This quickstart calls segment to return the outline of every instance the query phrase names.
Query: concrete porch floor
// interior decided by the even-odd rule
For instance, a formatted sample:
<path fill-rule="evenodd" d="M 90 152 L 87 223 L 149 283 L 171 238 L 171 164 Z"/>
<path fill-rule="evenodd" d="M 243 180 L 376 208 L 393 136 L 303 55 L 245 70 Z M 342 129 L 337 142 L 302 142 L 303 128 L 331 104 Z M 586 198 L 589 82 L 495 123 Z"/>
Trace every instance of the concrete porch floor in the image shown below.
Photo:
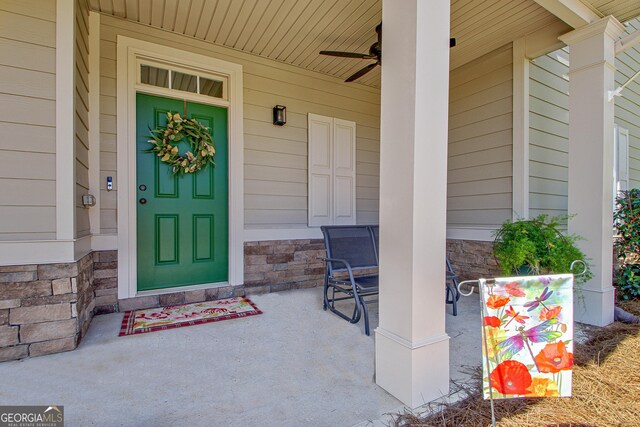
<path fill-rule="evenodd" d="M 401 403 L 374 383 L 374 339 L 363 334 L 363 324 L 352 325 L 321 308 L 321 289 L 315 288 L 262 295 L 249 296 L 265 314 L 257 316 L 126 337 L 117 337 L 123 313 L 96 316 L 86 336 L 76 351 L 0 364 L 0 401 L 2 405 L 65 405 L 66 426 L 301 426 L 369 426 L 387 413 L 402 412 Z M 450 336 L 451 378 L 460 380 L 466 378 L 465 367 L 480 365 L 480 340 L 478 303 L 476 295 L 460 300 L 458 317 L 447 314 L 447 332 Z M 372 327 L 377 326 L 377 304 L 371 304 Z"/>

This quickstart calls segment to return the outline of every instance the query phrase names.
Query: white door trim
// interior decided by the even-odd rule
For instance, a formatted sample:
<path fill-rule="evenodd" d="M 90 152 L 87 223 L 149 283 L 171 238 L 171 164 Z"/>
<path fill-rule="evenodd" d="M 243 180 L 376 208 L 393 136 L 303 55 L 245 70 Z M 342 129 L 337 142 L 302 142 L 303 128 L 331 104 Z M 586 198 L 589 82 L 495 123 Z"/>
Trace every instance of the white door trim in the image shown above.
<path fill-rule="evenodd" d="M 243 194 L 243 116 L 242 69 L 241 65 L 185 51 L 118 35 L 117 42 L 117 159 L 118 181 L 124 186 L 117 193 L 118 247 L 118 298 L 123 299 L 138 296 L 137 286 L 136 193 L 136 151 L 135 146 L 136 124 L 136 111 L 137 57 L 151 58 L 180 66 L 189 66 L 197 69 L 213 71 L 228 78 L 228 98 L 229 184 L 229 284 L 238 285 L 243 283 L 244 270 L 243 253 L 244 215 Z M 213 99 L 212 104 L 221 104 Z"/>

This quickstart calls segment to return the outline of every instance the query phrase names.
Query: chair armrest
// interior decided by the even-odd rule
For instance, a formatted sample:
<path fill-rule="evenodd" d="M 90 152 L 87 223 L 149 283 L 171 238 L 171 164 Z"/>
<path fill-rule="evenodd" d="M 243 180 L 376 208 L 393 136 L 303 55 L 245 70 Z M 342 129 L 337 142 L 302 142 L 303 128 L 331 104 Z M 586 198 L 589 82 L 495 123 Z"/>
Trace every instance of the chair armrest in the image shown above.
<path fill-rule="evenodd" d="M 347 269 L 347 271 L 351 282 L 355 287 L 355 280 L 354 278 L 352 269 L 348 261 L 344 260 L 345 259 L 327 258 L 317 258 L 327 262 L 335 262 L 343 264 Z"/>

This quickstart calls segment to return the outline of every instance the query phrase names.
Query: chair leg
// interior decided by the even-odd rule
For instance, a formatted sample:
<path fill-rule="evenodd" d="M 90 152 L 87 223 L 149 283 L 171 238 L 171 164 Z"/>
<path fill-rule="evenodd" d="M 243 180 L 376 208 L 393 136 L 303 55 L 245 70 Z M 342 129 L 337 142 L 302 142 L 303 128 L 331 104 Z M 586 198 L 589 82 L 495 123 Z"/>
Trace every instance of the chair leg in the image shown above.
<path fill-rule="evenodd" d="M 362 312 L 358 295 L 354 296 L 350 294 L 340 290 L 337 291 L 340 293 L 344 293 L 349 296 L 342 298 L 336 298 L 336 286 L 329 286 L 327 283 L 327 289 L 325 289 L 323 308 L 332 312 L 351 323 L 357 323 L 360 319 Z M 335 307 L 335 302 L 341 300 L 350 300 L 353 299 L 355 304 L 354 305 L 353 311 L 350 316 L 347 315 Z M 329 288 L 331 288 L 332 296 L 330 297 L 328 296 Z"/>
<path fill-rule="evenodd" d="M 365 326 L 365 334 L 370 337 L 369 319 L 368 314 L 368 310 L 365 302 L 364 299 L 360 298 L 363 310 Z"/>
<path fill-rule="evenodd" d="M 452 298 L 452 307 L 453 315 L 456 316 L 457 316 L 457 300 L 454 295 Z"/>
<path fill-rule="evenodd" d="M 458 289 L 458 281 L 456 277 L 454 277 L 452 281 L 453 283 L 453 292 L 452 296 L 453 306 L 453 312 L 454 316 L 457 316 L 457 303 L 460 298 L 460 293 Z"/>
<path fill-rule="evenodd" d="M 365 317 L 365 331 L 367 335 L 370 335 L 368 313 L 366 305 L 363 299 L 359 296 L 354 284 L 354 296 L 353 294 L 354 306 L 353 311 L 350 317 L 335 308 L 336 294 L 336 286 L 330 286 L 329 287 L 329 280 L 327 275 L 325 275 L 323 308 L 325 311 L 328 309 L 351 323 L 355 324 L 358 323 L 363 313 Z M 332 297 L 329 298 L 328 293 L 330 287 L 332 292 Z M 350 297 L 346 298 L 340 298 L 341 300 L 346 299 L 350 299 Z"/>
<path fill-rule="evenodd" d="M 454 316 L 457 316 L 457 302 L 459 298 L 459 295 L 455 286 L 447 282 L 446 285 L 446 303 L 448 304 L 452 304 L 452 311 Z M 455 281 L 454 284 L 455 285 Z"/>
<path fill-rule="evenodd" d="M 362 304 L 363 306 L 362 301 L 357 293 L 353 296 L 354 302 L 354 309 L 352 317 L 350 321 L 352 323 L 358 323 L 364 310 L 364 312 L 366 317 L 366 305 L 361 308 Z"/>
<path fill-rule="evenodd" d="M 325 272 L 324 283 L 324 294 L 323 309 L 326 311 L 328 307 L 328 272 Z"/>
<path fill-rule="evenodd" d="M 358 310 L 358 306 L 359 305 L 355 304 L 351 319 L 351 323 L 356 323 L 358 322 L 361 315 L 359 311 Z"/>

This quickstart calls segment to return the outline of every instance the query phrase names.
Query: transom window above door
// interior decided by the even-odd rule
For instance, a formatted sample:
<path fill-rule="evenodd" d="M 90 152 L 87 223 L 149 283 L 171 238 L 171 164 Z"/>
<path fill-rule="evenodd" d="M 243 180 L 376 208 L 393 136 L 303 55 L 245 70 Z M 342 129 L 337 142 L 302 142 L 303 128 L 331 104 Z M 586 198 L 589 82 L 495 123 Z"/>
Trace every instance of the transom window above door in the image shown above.
<path fill-rule="evenodd" d="M 202 95 L 220 99 L 227 99 L 227 81 L 226 77 L 209 74 L 200 73 L 196 70 L 178 69 L 161 64 L 152 64 L 140 61 L 138 69 L 138 84 L 143 85 L 147 85 L 172 90 Z"/>

